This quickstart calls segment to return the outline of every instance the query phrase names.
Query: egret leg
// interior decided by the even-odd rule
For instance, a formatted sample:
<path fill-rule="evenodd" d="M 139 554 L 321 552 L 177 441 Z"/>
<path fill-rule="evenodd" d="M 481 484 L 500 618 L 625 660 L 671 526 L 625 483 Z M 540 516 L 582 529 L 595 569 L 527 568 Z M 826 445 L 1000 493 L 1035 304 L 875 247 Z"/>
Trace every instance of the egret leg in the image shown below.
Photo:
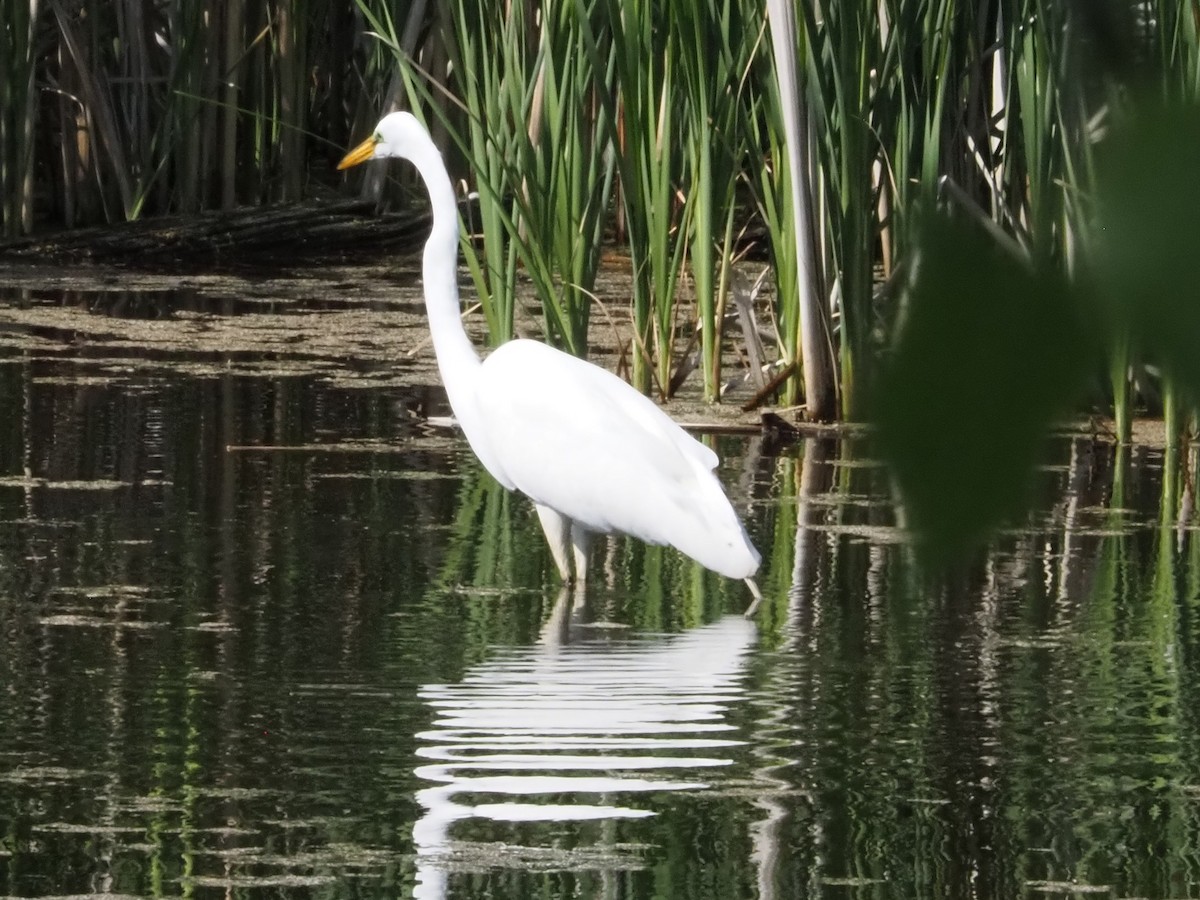
<path fill-rule="evenodd" d="M 569 546 L 571 542 L 571 520 L 549 507 L 535 503 L 536 510 L 556 565 L 564 582 L 570 582 L 572 578 L 570 565 Z"/>
<path fill-rule="evenodd" d="M 749 588 L 754 599 L 743 615 L 747 618 L 753 617 L 763 599 L 762 593 L 758 587 L 756 581 L 752 578 L 745 578 L 745 582 Z"/>
<path fill-rule="evenodd" d="M 574 569 L 577 582 L 582 585 L 587 582 L 588 561 L 592 532 L 584 528 L 577 522 L 573 522 L 571 528 L 571 540 L 574 557 Z"/>

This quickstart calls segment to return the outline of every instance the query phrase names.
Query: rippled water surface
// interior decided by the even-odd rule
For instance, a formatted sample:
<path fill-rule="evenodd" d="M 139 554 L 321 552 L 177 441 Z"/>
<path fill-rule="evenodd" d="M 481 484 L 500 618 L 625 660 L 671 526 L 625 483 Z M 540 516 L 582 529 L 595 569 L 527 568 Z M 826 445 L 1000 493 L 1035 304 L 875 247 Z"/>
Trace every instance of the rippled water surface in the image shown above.
<path fill-rule="evenodd" d="M 531 508 L 496 488 L 453 432 L 421 423 L 430 392 L 390 370 L 324 355 L 308 375 L 280 346 L 258 357 L 243 347 L 223 370 L 218 347 L 143 354 L 96 331 L 97 304 L 23 295 L 0 314 L 0 896 L 577 897 L 658 898 L 1200 896 L 1200 788 L 1196 534 L 1161 522 L 1162 454 L 1141 448 L 1119 458 L 1110 446 L 1079 437 L 1056 440 L 1038 477 L 1038 509 L 957 574 L 931 581 L 914 570 L 885 476 L 861 442 L 821 437 L 769 452 L 760 439 L 719 441 L 724 479 L 763 555 L 764 606 L 754 622 L 741 617 L 746 592 L 665 551 L 618 539 L 598 544 L 588 596 L 561 593 Z M 204 303 L 189 308 L 187 327 L 206 331 Z M 38 328 L 30 313 L 52 304 L 53 320 Z"/>

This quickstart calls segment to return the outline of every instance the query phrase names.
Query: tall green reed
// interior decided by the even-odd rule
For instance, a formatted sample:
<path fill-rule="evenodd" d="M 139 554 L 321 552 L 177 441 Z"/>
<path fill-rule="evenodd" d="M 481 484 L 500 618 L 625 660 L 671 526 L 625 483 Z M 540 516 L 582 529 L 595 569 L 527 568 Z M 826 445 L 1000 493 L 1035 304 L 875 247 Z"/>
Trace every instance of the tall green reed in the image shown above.
<path fill-rule="evenodd" d="M 521 145 L 526 139 L 532 99 L 536 49 L 533 40 L 533 12 L 525 2 L 506 4 L 461 0 L 452 7 L 446 42 L 449 56 L 449 80 L 463 104 L 465 116 L 460 144 L 476 182 L 482 235 L 482 259 L 477 262 L 467 257 L 488 322 L 491 341 L 501 343 L 513 337 L 518 267 L 520 198 L 513 185 L 520 171 L 514 162 L 523 155 Z"/>
<path fill-rule="evenodd" d="M 653 382 L 659 394 L 666 396 L 671 380 L 676 330 L 676 292 L 685 250 L 688 207 L 677 193 L 675 178 L 682 166 L 676 61 L 668 52 L 669 34 L 653 0 L 602 0 L 605 17 L 599 25 L 590 23 L 584 38 L 596 69 L 601 71 L 605 33 L 611 38 L 616 93 L 599 96 L 612 124 L 617 173 L 620 180 L 619 205 L 632 268 L 632 308 L 635 347 L 633 352 L 632 382 L 639 390 L 650 391 Z M 582 8 L 582 0 L 576 0 L 576 9 Z"/>
<path fill-rule="evenodd" d="M 871 358 L 873 250 L 876 226 L 876 198 L 872 179 L 877 150 L 872 118 L 872 74 L 879 66 L 878 18 L 869 3 L 831 4 L 819 20 L 811 6 L 800 7 L 808 52 L 805 57 L 809 96 L 819 120 L 817 147 L 826 204 L 824 208 L 838 315 L 837 327 L 842 415 L 851 418 L 861 413 Z"/>
<path fill-rule="evenodd" d="M 1088 8 L 1054 3 L 1049 0 L 1014 0 L 1005 10 L 1010 24 L 1003 38 L 1009 49 L 1010 83 L 1006 105 L 1016 111 L 1006 132 L 1012 144 L 1007 148 L 1005 190 L 1014 221 L 1013 229 L 1034 258 L 1050 262 L 1075 277 L 1080 259 L 1095 258 L 1092 188 L 1095 180 L 1095 151 L 1108 128 L 1125 118 L 1130 90 L 1142 90 L 1134 73 L 1135 57 L 1149 55 L 1167 40 L 1162 29 L 1170 20 L 1144 21 L 1146 29 L 1138 38 L 1131 31 L 1106 46 L 1103 36 L 1110 15 L 1130 26 L 1135 21 L 1133 8 L 1104 3 Z M 1131 377 L 1141 363 L 1126 328 L 1108 328 L 1105 351 L 1116 435 L 1120 443 L 1130 442 L 1137 395 Z M 1165 90 L 1173 76 L 1166 67 L 1155 76 Z"/>
<path fill-rule="evenodd" d="M 949 0 L 895 0 L 881 5 L 879 15 L 880 64 L 875 91 L 875 129 L 880 141 L 879 177 L 881 254 L 887 262 L 904 259 L 911 245 L 912 225 L 919 211 L 929 209 L 936 203 L 939 179 L 945 172 L 946 155 L 952 148 L 946 136 L 952 135 L 961 109 L 957 73 L 954 68 L 956 36 L 962 32 L 954 3 Z"/>
<path fill-rule="evenodd" d="M 746 163 L 750 129 L 744 93 L 758 42 L 757 18 L 746 6 L 727 0 L 709 0 L 700 3 L 671 5 L 668 17 L 671 41 L 667 52 L 679 60 L 678 70 L 684 109 L 684 144 L 687 203 L 693 207 L 689 220 L 689 258 L 699 331 L 703 389 L 706 400 L 720 399 L 722 322 L 730 288 L 737 214 L 737 187 Z"/>
<path fill-rule="evenodd" d="M 548 338 L 579 354 L 585 354 L 589 304 L 615 185 L 619 185 L 617 205 L 633 268 L 634 383 L 668 396 L 687 368 L 676 368 L 684 308 L 680 300 L 686 261 L 691 264 L 707 396 L 718 395 L 721 351 L 720 325 L 730 280 L 736 217 L 736 185 L 742 176 L 748 141 L 748 117 L 742 96 L 758 42 L 752 16 L 732 0 L 666 13 L 654 3 L 583 2 L 539 10 L 487 0 L 462 0 L 442 31 L 449 56 L 445 73 L 421 70 L 402 47 L 386 8 L 365 0 L 359 6 L 405 72 L 410 104 L 436 111 L 479 194 L 481 255 L 468 244 L 466 257 L 495 342 L 512 335 L 518 279 L 529 278 L 541 304 Z M 449 94 L 458 104 L 435 102 Z"/>
<path fill-rule="evenodd" d="M 448 62 L 443 74 L 420 69 L 398 39 L 392 23 L 367 3 L 360 4 L 403 71 L 410 104 L 433 112 L 464 161 L 478 199 L 481 253 L 469 238 L 464 243 L 466 261 L 487 318 L 491 340 L 498 344 L 514 336 L 518 291 L 527 277 L 540 301 L 546 338 L 578 355 L 586 355 L 590 310 L 613 180 L 613 166 L 606 141 L 609 125 L 596 96 L 611 74 L 593 69 L 594 58 L 583 47 L 583 32 L 572 8 L 538 11 L 532 5 L 460 0 L 442 33 Z M 601 51 L 598 58 L 603 67 L 612 51 Z M 583 8 L 582 15 L 594 15 L 594 8 Z"/>
<path fill-rule="evenodd" d="M 679 78 L 684 97 L 684 152 L 690 180 L 688 202 L 692 207 L 690 219 L 690 263 L 700 341 L 704 394 L 710 401 L 718 398 L 720 390 L 720 351 L 721 319 L 725 307 L 733 237 L 734 193 L 737 184 L 743 126 L 739 94 L 748 61 L 744 49 L 753 45 L 746 41 L 742 14 L 727 1 L 672 5 L 670 13 L 672 44 L 666 51 L 679 58 Z M 742 35 L 744 39 L 734 43 L 734 35 Z"/>
<path fill-rule="evenodd" d="M 577 15 L 585 15 L 593 22 L 602 11 L 597 2 L 577 9 L 568 4 L 543 9 L 538 36 L 539 43 L 533 107 L 528 128 L 528 159 L 522 181 L 525 203 L 522 210 L 521 230 L 530 248 L 539 248 L 551 277 L 539 286 L 548 337 L 579 356 L 586 356 L 591 303 L 601 259 L 601 251 L 614 182 L 615 162 L 609 145 L 610 123 L 607 110 L 597 99 L 599 93 L 610 94 L 613 88 L 612 46 L 601 47 L 597 65 L 588 53 L 584 28 Z"/>

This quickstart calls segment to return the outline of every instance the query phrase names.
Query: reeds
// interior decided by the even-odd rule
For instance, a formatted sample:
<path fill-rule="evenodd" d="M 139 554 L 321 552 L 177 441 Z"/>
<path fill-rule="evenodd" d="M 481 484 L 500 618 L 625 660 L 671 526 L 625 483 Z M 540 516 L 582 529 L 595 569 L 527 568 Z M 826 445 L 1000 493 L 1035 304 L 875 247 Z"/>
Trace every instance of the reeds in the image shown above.
<path fill-rule="evenodd" d="M 746 100 L 754 55 L 760 45 L 758 38 L 760 17 L 755 7 L 730 0 L 709 0 L 703 2 L 670 5 L 670 33 L 676 45 L 668 51 L 679 60 L 679 75 L 684 100 L 686 172 L 691 187 L 686 200 L 691 208 L 688 231 L 690 266 L 695 303 L 704 396 L 712 401 L 720 398 L 722 326 L 734 261 L 738 182 L 746 166 L 748 146 L 753 137 Z"/>
<path fill-rule="evenodd" d="M 669 391 L 675 335 L 675 297 L 686 241 L 683 235 L 688 208 L 677 194 L 675 180 L 682 167 L 684 157 L 679 137 L 678 61 L 668 52 L 668 28 L 653 0 L 606 0 L 607 22 L 615 49 L 617 93 L 605 98 L 618 129 L 614 145 L 620 182 L 621 213 L 633 277 L 632 301 L 636 348 L 634 355 L 633 382 L 641 390 L 650 390 L 652 379 L 660 396 Z"/>
<path fill-rule="evenodd" d="M 7 236 L 29 231 L 33 224 L 33 165 L 35 96 L 35 28 L 38 16 L 38 0 L 4 4 L 4 15 L 0 17 L 0 221 L 0 234 Z"/>
<path fill-rule="evenodd" d="M 29 231 L 37 219 L 72 226 L 133 219 L 149 213 L 180 212 L 299 199 L 305 194 L 314 145 L 308 132 L 310 117 L 326 115 L 321 124 L 340 147 L 347 130 L 344 114 L 330 122 L 328 89 L 353 58 L 352 9 L 346 4 L 235 0 L 147 4 L 131 0 L 8 0 L 0 36 L 4 73 L 2 129 L 5 234 Z"/>
<path fill-rule="evenodd" d="M 710 400 L 723 390 L 722 362 L 739 338 L 723 329 L 733 266 L 743 233 L 761 233 L 776 275 L 772 306 L 758 313 L 778 326 L 778 344 L 767 354 L 798 373 L 779 400 L 805 404 L 811 418 L 859 417 L 874 382 L 875 363 L 892 343 L 907 274 L 918 255 L 919 214 L 943 204 L 979 223 L 1008 252 L 1075 277 L 1091 243 L 1094 150 L 1130 101 L 1124 85 L 1177 102 L 1200 95 L 1196 1 L 1078 5 L 1036 0 L 959 4 L 946 0 L 858 0 L 771 7 L 743 0 L 672 4 L 649 0 L 459 0 L 447 6 L 416 0 L 205 0 L 147 5 L 130 0 L 7 0 L 1 39 L 0 155 L 4 234 L 27 231 L 39 221 L 78 225 L 150 214 L 299 199 L 335 179 L 327 162 L 388 105 L 416 106 L 433 127 L 479 210 L 463 247 L 494 342 L 517 333 L 522 290 L 535 295 L 544 338 L 584 356 L 604 241 L 615 238 L 632 283 L 630 297 L 600 297 L 629 307 L 632 381 L 667 398 L 693 370 Z M 1144 361 L 1115 337 L 1107 349 L 1108 389 L 1124 437 L 1137 395 L 1130 377 Z M 1130 28 L 1099 28 L 1100 16 Z"/>

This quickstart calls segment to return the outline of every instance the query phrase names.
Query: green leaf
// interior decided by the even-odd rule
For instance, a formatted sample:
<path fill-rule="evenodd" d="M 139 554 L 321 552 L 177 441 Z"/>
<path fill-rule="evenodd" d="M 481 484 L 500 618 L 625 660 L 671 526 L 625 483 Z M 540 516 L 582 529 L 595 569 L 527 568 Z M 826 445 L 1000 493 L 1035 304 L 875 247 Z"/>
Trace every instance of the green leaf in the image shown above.
<path fill-rule="evenodd" d="M 1159 365 L 1194 405 L 1200 402 L 1200 173 L 1197 169 L 1197 153 L 1200 148 L 1200 109 L 1193 105 L 1164 105 L 1145 102 L 1102 146 L 1097 156 L 1098 251 L 1094 262 L 1095 280 L 1111 312 L 1107 325 L 1117 337 L 1127 332 L 1136 352 L 1143 361 Z"/>
<path fill-rule="evenodd" d="M 880 444 L 898 486 L 906 518 L 925 561 L 939 565 L 960 560 L 999 525 L 1021 515 L 1047 430 L 1077 402 L 1096 355 L 1093 342 L 1065 280 L 1055 272 L 1037 272 L 1005 252 L 973 225 L 931 215 L 919 233 L 919 259 L 894 351 L 884 364 L 874 397 Z"/>

